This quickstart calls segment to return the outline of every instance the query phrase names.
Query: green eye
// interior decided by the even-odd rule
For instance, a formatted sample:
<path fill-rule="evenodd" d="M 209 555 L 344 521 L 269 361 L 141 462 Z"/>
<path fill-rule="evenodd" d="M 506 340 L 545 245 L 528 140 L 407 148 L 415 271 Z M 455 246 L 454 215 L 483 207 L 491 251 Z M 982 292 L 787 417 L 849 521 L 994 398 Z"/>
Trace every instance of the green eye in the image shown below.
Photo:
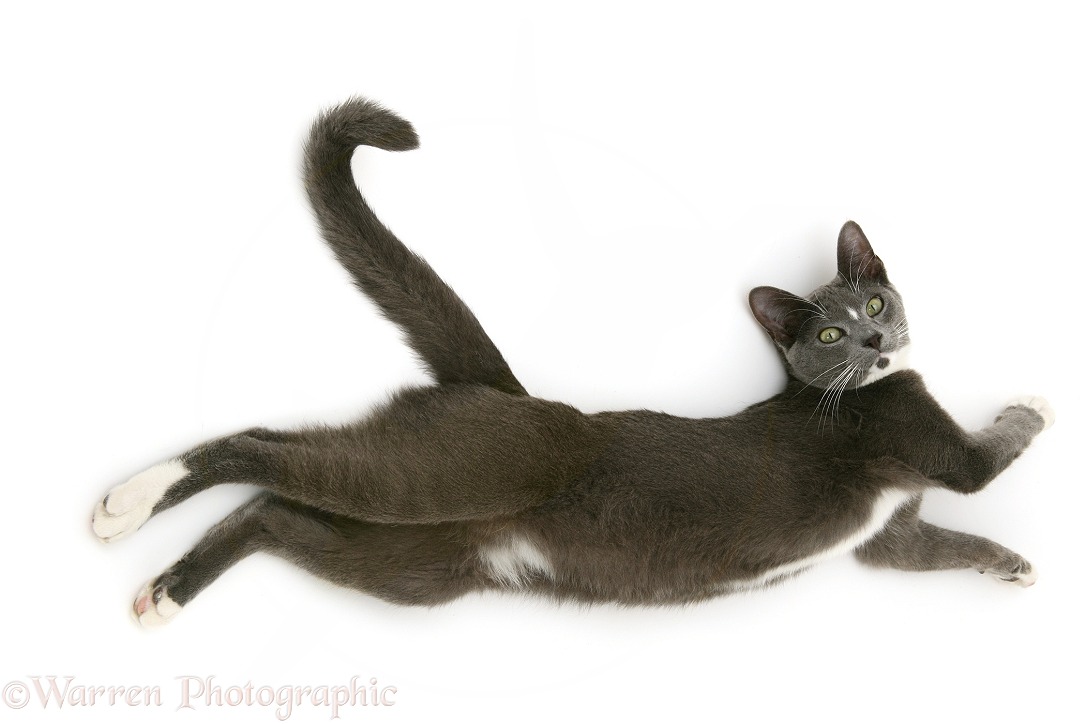
<path fill-rule="evenodd" d="M 834 327 L 830 327 L 824 329 L 819 332 L 819 339 L 822 343 L 831 344 L 839 340 L 843 336 L 843 332 L 841 329 Z"/>
<path fill-rule="evenodd" d="M 874 317 L 882 311 L 884 307 L 884 302 L 879 296 L 875 296 L 868 301 L 866 309 L 868 316 Z"/>

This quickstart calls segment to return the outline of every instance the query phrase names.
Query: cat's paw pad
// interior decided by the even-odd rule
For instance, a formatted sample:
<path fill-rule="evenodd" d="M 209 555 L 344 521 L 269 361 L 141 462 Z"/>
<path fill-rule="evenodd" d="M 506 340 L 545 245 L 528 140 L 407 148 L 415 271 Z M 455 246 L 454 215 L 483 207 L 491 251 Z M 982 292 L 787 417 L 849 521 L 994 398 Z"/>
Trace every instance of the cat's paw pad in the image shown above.
<path fill-rule="evenodd" d="M 144 627 L 156 627 L 166 623 L 182 610 L 182 606 L 174 601 L 168 594 L 168 585 L 161 577 L 148 583 L 137 596 L 133 604 L 132 613 L 140 625 Z"/>
<path fill-rule="evenodd" d="M 1045 398 L 1038 396 L 1021 396 L 1010 401 L 1007 405 L 1008 408 L 1017 406 L 1024 407 L 1032 410 L 1040 415 L 1044 422 L 1044 430 L 1046 430 L 1054 424 L 1055 418 L 1054 410 Z"/>
<path fill-rule="evenodd" d="M 171 460 L 153 467 L 133 477 L 126 482 L 111 489 L 102 501 L 96 505 L 92 518 L 92 527 L 97 537 L 104 542 L 112 542 L 136 530 L 151 517 L 152 511 L 169 487 L 186 476 L 189 471 L 180 460 Z"/>
<path fill-rule="evenodd" d="M 1019 558 L 1016 562 L 1004 565 L 999 565 L 980 572 L 994 577 L 1001 581 L 1015 584 L 1024 588 L 1032 586 L 1038 578 L 1037 569 L 1024 559 Z"/>

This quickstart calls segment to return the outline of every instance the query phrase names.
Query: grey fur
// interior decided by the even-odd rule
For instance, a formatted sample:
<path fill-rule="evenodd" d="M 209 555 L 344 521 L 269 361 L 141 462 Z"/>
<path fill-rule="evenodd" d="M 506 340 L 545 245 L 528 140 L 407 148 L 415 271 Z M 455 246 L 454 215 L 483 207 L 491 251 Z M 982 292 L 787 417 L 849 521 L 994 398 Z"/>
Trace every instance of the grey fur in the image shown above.
<path fill-rule="evenodd" d="M 373 103 L 355 98 L 318 118 L 306 147 L 306 186 L 323 235 L 358 285 L 398 325 L 437 380 L 434 386 L 404 390 L 379 410 L 355 424 L 278 432 L 257 428 L 209 442 L 179 456 L 189 473 L 170 487 L 154 508 L 154 514 L 220 482 L 247 482 L 263 487 L 262 493 L 211 530 L 193 550 L 153 582 L 154 595 L 184 605 L 228 567 L 256 550 L 277 554 L 330 581 L 403 604 L 438 604 L 473 590 L 513 586 L 562 599 L 643 604 L 693 601 L 782 578 L 867 525 L 876 502 L 889 490 L 903 495 L 886 526 L 855 542 L 860 561 L 910 570 L 973 568 L 1012 581 L 1031 574 L 1029 562 L 988 540 L 929 526 L 916 516 L 923 492 L 935 487 L 968 494 L 980 490 L 1022 452 L 1046 421 L 1030 406 L 1009 406 L 993 425 L 976 434 L 961 429 L 929 395 L 919 374 L 905 369 L 876 380 L 909 340 L 901 298 L 858 225 L 848 222 L 838 240 L 839 275 L 805 298 L 766 286 L 751 291 L 751 309 L 777 345 L 789 377 L 784 391 L 729 418 L 691 420 L 643 410 L 585 414 L 565 404 L 529 397 L 472 314 L 426 263 L 406 249 L 376 218 L 354 186 L 349 162 L 356 144 L 403 151 L 418 144 L 410 124 Z M 493 551 L 518 551 L 508 571 L 495 570 Z M 841 335 L 828 344 L 818 338 L 829 327 Z"/>

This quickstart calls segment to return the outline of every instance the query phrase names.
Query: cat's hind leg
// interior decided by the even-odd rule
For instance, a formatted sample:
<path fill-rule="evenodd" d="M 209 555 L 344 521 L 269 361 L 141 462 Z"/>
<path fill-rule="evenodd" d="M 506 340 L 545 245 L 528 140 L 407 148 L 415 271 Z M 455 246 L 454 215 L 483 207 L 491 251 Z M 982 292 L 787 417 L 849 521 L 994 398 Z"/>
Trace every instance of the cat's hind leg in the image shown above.
<path fill-rule="evenodd" d="M 156 465 L 113 487 L 95 507 L 91 525 L 98 538 L 104 542 L 116 541 L 135 531 L 154 515 L 182 502 L 198 492 L 223 483 L 241 483 L 270 488 L 289 488 L 293 484 L 284 480 L 284 460 L 304 456 L 309 459 L 327 458 L 329 454 L 321 443 L 334 434 L 326 430 L 278 431 L 262 428 L 254 428 L 204 443 L 177 457 Z M 309 481 L 300 480 L 293 485 L 304 485 Z"/>
<path fill-rule="evenodd" d="M 482 586 L 474 546 L 469 542 L 469 531 L 464 524 L 394 525 L 367 523 L 322 511 L 265 492 L 244 505 L 211 529 L 185 556 L 142 588 L 134 603 L 132 612 L 144 627 L 166 623 L 204 589 L 233 565 L 254 552 L 263 551 L 283 558 L 324 579 L 395 603 L 411 605 L 438 605 Z"/>
<path fill-rule="evenodd" d="M 153 515 L 219 483 L 251 483 L 301 503 L 370 522 L 416 524 L 501 517 L 519 513 L 548 499 L 580 476 L 605 449 L 609 431 L 570 406 L 502 393 L 486 387 L 464 387 L 406 389 L 363 421 L 337 428 L 313 428 L 281 433 L 259 428 L 211 441 L 152 468 L 113 488 L 95 508 L 92 527 L 102 541 L 114 541 L 136 530 Z"/>
<path fill-rule="evenodd" d="M 188 476 L 190 471 L 179 458 L 159 464 L 132 477 L 126 482 L 111 489 L 95 507 L 92 518 L 92 527 L 97 537 L 104 542 L 113 542 L 136 530 L 156 512 L 156 507 L 168 492 Z"/>
<path fill-rule="evenodd" d="M 988 539 L 975 535 L 946 529 L 927 523 L 919 518 L 920 497 L 900 509 L 882 531 L 855 551 L 857 558 L 867 565 L 913 571 L 925 571 L 972 568 L 1006 582 L 1011 582 L 1023 587 L 1031 586 L 1037 579 L 1036 569 L 1022 556 Z"/>
<path fill-rule="evenodd" d="M 102 542 L 114 542 L 136 531 L 152 516 L 217 483 L 230 482 L 261 484 L 268 477 L 268 456 L 260 454 L 256 446 L 262 441 L 286 439 L 291 435 L 262 429 L 255 429 L 206 443 L 180 456 L 158 464 L 113 487 L 95 507 L 92 517 L 92 529 Z"/>

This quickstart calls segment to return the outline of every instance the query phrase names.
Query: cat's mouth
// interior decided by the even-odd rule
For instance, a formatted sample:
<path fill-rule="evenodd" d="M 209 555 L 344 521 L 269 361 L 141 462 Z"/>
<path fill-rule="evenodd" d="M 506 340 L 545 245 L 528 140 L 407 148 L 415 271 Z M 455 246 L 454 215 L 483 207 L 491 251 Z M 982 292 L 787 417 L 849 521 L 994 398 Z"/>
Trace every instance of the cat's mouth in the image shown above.
<path fill-rule="evenodd" d="M 882 370 L 886 369 L 889 365 L 891 361 L 888 357 L 880 356 L 876 361 L 875 365 L 878 369 Z"/>

